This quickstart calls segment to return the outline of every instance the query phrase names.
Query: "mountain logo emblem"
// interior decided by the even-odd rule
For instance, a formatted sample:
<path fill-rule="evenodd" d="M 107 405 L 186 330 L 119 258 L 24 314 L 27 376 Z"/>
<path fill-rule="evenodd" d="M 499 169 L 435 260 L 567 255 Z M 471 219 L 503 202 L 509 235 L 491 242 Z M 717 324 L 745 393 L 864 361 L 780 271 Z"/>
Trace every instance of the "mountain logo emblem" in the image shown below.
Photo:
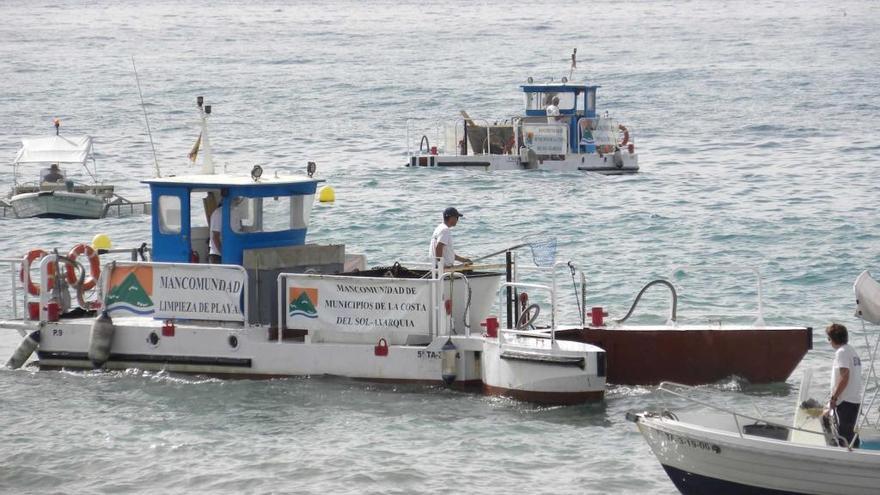
<path fill-rule="evenodd" d="M 318 317 L 318 313 L 316 308 L 318 300 L 318 290 L 315 288 L 309 288 L 291 287 L 289 290 L 288 299 L 289 303 L 288 308 L 288 316 L 293 317 L 300 316 L 313 319 Z"/>
<path fill-rule="evenodd" d="M 119 311 L 142 315 L 154 314 L 154 304 L 152 300 L 152 267 L 146 266 L 137 266 L 135 267 L 124 267 L 114 269 L 111 275 L 108 293 L 105 299 L 105 306 L 111 313 Z"/>

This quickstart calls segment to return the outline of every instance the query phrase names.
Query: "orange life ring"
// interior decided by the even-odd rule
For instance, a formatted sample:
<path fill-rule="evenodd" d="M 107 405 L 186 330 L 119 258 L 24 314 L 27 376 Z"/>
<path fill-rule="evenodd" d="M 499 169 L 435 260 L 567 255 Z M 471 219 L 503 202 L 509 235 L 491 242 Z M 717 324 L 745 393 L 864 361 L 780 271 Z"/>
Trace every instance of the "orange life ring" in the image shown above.
<path fill-rule="evenodd" d="M 31 249 L 28 253 L 22 265 L 20 272 L 20 279 L 24 284 L 25 280 L 25 273 L 28 272 L 27 281 L 27 289 L 30 294 L 34 296 L 39 296 L 41 292 L 41 288 L 39 283 L 34 281 L 30 276 L 30 269 L 33 262 L 42 258 L 48 254 L 47 252 L 41 249 Z M 49 267 L 49 291 L 54 287 L 55 264 L 51 264 Z"/>
<path fill-rule="evenodd" d="M 619 143 L 619 147 L 622 148 L 626 146 L 629 141 L 630 138 L 628 130 L 624 125 L 620 124 L 618 127 L 619 130 L 623 132 L 623 138 L 621 142 Z"/>
<path fill-rule="evenodd" d="M 74 263 L 78 256 L 85 254 L 88 258 L 89 262 L 89 275 L 83 279 L 82 290 L 89 290 L 96 286 L 100 273 L 100 261 L 97 252 L 91 246 L 81 243 L 74 246 L 67 255 L 69 259 Z M 71 265 L 68 265 L 66 272 L 67 280 L 70 285 L 74 285 L 78 282 L 76 271 Z"/>

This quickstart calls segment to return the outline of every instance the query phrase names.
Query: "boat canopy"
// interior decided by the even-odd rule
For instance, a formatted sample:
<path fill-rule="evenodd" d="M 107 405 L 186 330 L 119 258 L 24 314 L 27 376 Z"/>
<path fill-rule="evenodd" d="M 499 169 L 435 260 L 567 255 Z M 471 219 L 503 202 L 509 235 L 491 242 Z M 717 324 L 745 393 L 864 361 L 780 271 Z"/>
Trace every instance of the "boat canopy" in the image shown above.
<path fill-rule="evenodd" d="M 71 163 L 84 164 L 92 153 L 92 138 L 88 136 L 69 136 L 53 135 L 55 136 L 26 138 L 22 138 L 22 147 L 15 157 L 14 164 L 37 163 Z"/>

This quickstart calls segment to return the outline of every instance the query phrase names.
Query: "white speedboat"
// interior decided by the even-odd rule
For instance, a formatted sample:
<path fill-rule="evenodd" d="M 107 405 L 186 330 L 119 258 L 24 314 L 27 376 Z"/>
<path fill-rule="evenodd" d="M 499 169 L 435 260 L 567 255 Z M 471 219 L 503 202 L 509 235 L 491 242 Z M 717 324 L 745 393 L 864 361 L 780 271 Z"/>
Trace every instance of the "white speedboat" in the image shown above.
<path fill-rule="evenodd" d="M 100 219 L 108 213 L 108 205 L 116 207 L 116 214 L 141 212 L 149 213 L 149 205 L 143 202 L 131 202 L 115 194 L 113 185 L 98 182 L 93 147 L 93 139 L 89 136 L 69 136 L 59 134 L 60 122 L 55 119 L 56 132 L 55 136 L 23 138 L 22 145 L 13 162 L 13 186 L 7 203 L 9 207 L 1 209 L 4 217 L 11 213 L 18 218 L 31 218 Z M 74 180 L 74 175 L 68 167 L 81 169 L 85 182 Z M 22 167 L 34 175 L 33 181 L 23 180 Z"/>
<path fill-rule="evenodd" d="M 877 392 L 869 401 L 864 400 L 857 431 L 862 438 L 862 448 L 839 447 L 833 427 L 823 427 L 820 418 L 822 411 L 819 401 L 807 401 L 810 380 L 806 378 L 802 384 L 794 420 L 788 423 L 724 409 L 693 397 L 695 390 L 681 385 L 663 384 L 660 389 L 696 406 L 689 410 L 650 412 L 626 415 L 634 422 L 676 487 L 684 494 L 809 494 L 847 495 L 880 493 L 880 444 L 877 440 L 877 413 L 869 411 L 877 398 Z M 880 323 L 880 286 L 865 272 L 856 280 L 855 289 L 859 315 L 862 319 L 876 324 Z M 876 355 L 877 347 L 875 343 L 871 358 Z"/>
<path fill-rule="evenodd" d="M 599 86 L 564 81 L 558 82 L 537 83 L 530 80 L 521 86 L 525 104 L 524 113 L 499 120 L 473 118 L 463 111 L 460 118 L 425 125 L 423 133 L 414 119 L 407 121 L 407 167 L 468 168 L 482 170 L 511 170 L 534 169 L 561 171 L 584 171 L 612 175 L 637 173 L 639 168 L 633 132 L 607 113 L 599 114 L 596 108 L 596 96 Z M 555 98 L 558 102 L 548 116 L 548 107 Z"/>
<path fill-rule="evenodd" d="M 77 246 L 67 257 L 34 250 L 23 261 L 23 287 L 12 290 L 22 317 L 0 322 L 0 328 L 18 329 L 25 338 L 9 365 L 20 366 L 35 349 L 40 369 L 134 368 L 224 376 L 257 377 L 332 375 L 377 381 L 446 384 L 546 404 L 569 404 L 602 399 L 605 390 L 604 351 L 590 344 L 557 340 L 554 334 L 513 328 L 497 329 L 488 315 L 501 287 L 512 286 L 496 268 L 450 271 L 438 266 L 410 270 L 397 265 L 364 271 L 364 256 L 348 254 L 344 245 L 305 244 L 313 200 L 320 180 L 302 176 L 264 178 L 257 166 L 248 177 L 214 173 L 208 164 L 201 175 L 148 179 L 155 211 L 152 221 L 152 253 L 150 261 L 93 262 L 86 268 L 78 256 L 97 257 L 88 247 Z M 209 230 L 205 222 L 218 207 L 222 217 L 222 264 L 205 264 Z M 204 160 L 210 164 L 207 127 L 203 125 Z M 485 334 L 477 330 L 477 322 L 490 321 Z M 31 278 L 31 263 L 39 267 L 39 278 Z"/>

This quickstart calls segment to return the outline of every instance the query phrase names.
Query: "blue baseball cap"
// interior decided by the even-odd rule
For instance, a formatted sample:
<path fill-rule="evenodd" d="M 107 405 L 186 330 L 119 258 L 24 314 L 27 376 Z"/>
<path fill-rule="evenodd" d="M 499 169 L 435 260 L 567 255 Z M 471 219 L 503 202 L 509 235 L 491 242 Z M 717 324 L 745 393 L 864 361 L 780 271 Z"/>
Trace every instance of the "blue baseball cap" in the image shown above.
<path fill-rule="evenodd" d="M 452 217 L 458 217 L 460 218 L 464 216 L 455 208 L 453 207 L 449 207 L 444 210 L 443 215 L 444 219 Z"/>

